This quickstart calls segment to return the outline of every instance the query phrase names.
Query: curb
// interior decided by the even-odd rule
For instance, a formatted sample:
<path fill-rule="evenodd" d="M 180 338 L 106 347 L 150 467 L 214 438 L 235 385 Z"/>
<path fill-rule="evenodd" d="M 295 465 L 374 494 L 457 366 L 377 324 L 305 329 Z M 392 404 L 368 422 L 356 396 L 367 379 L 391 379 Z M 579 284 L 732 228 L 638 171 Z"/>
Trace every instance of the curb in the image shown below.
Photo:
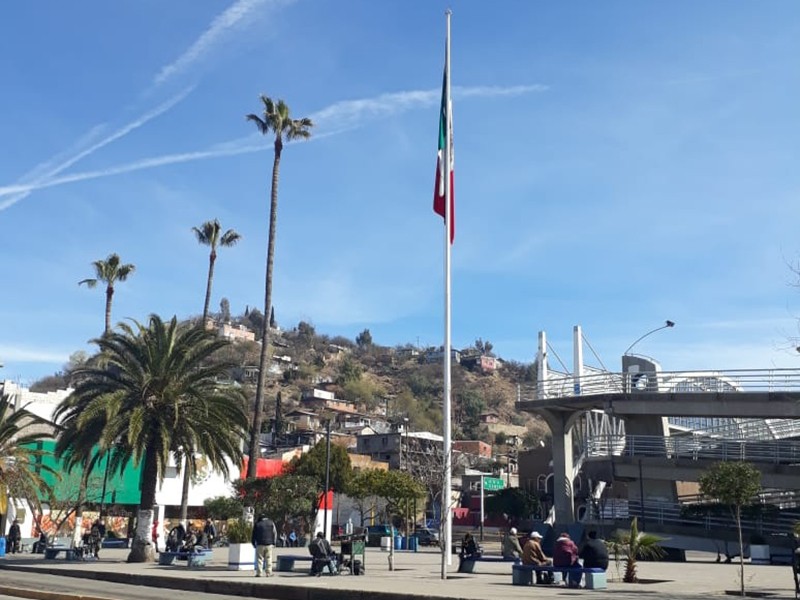
<path fill-rule="evenodd" d="M 99 572 L 93 571 L 57 569 L 42 567 L 32 567 L 0 564 L 0 570 L 47 574 L 115 583 L 178 590 L 189 592 L 205 593 L 278 600 L 410 600 L 475 600 L 458 596 L 446 596 L 363 590 L 314 588 L 296 585 L 221 581 L 209 579 L 193 579 L 131 573 Z M 42 594 L 21 596 L 35 600 L 111 600 L 106 598 L 24 590 L 29 594 Z"/>

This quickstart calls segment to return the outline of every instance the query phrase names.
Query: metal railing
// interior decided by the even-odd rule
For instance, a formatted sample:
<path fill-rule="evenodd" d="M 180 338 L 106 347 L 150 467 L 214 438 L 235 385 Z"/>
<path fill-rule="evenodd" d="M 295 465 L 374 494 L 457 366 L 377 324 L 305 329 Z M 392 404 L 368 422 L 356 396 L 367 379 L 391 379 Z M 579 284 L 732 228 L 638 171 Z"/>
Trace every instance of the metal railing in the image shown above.
<path fill-rule="evenodd" d="M 602 372 L 586 374 L 580 377 L 568 374 L 551 377 L 534 388 L 524 389 L 525 394 L 533 395 L 537 398 L 586 396 L 615 393 L 675 393 L 766 392 L 784 391 L 789 392 L 800 392 L 800 369 L 740 369 L 736 370 L 704 371 L 646 371 L 623 373 Z"/>
<path fill-rule="evenodd" d="M 586 439 L 586 457 L 627 456 L 693 460 L 705 459 L 726 461 L 731 460 L 778 464 L 800 464 L 800 442 L 784 440 L 731 440 L 715 438 L 703 435 L 692 435 L 669 437 L 634 435 L 625 435 L 623 445 L 621 436 L 598 436 Z"/>
<path fill-rule="evenodd" d="M 610 500 L 596 502 L 589 508 L 588 517 L 592 521 L 626 520 L 635 517 L 645 520 L 647 524 L 672 525 L 695 527 L 707 532 L 716 529 L 729 529 L 736 526 L 733 517 L 724 507 L 715 507 L 718 511 L 708 510 L 708 514 L 699 514 L 703 511 L 691 505 L 652 501 L 641 502 L 609 499 Z M 800 520 L 800 511 L 782 511 L 778 514 L 742 519 L 742 530 L 748 532 L 757 532 L 763 534 L 785 534 L 792 531 L 793 525 Z"/>

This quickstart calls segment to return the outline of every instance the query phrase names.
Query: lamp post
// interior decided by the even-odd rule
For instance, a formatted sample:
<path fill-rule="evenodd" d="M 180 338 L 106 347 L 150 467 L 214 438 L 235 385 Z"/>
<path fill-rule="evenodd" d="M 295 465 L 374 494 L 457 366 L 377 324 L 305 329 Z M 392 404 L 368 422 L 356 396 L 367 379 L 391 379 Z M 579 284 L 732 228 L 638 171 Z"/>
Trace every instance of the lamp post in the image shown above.
<path fill-rule="evenodd" d="M 323 526 L 323 532 L 326 539 L 328 538 L 328 512 L 329 508 L 328 503 L 328 493 L 330 486 L 330 452 L 331 420 L 329 417 L 326 423 L 326 464 L 325 487 L 323 498 L 324 503 Z"/>
<path fill-rule="evenodd" d="M 623 354 L 625 356 L 629 354 L 632 348 L 636 345 L 641 341 L 652 334 L 663 329 L 669 328 L 673 328 L 676 323 L 670 320 L 666 320 L 664 325 L 651 330 L 641 336 L 632 343 L 626 350 Z"/>

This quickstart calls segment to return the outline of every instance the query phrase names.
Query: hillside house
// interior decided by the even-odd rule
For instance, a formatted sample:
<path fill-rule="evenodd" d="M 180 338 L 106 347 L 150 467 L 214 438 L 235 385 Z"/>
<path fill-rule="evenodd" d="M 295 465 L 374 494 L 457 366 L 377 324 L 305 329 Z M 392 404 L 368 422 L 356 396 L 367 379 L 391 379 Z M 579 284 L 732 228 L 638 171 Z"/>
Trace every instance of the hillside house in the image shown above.
<path fill-rule="evenodd" d="M 330 392 L 316 388 L 304 390 L 301 395 L 301 405 L 304 409 L 317 411 L 324 410 L 331 410 L 352 413 L 356 412 L 355 404 L 351 402 L 336 398 L 333 392 Z"/>

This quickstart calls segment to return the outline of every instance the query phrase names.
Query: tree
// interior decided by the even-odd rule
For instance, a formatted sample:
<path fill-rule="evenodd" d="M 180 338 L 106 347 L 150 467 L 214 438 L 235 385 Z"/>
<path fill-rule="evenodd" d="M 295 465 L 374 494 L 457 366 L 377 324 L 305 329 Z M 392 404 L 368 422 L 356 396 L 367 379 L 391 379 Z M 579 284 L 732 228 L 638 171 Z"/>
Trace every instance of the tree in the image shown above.
<path fill-rule="evenodd" d="M 260 98 L 263 105 L 263 117 L 249 113 L 246 118 L 254 123 L 262 135 L 274 133 L 274 155 L 272 173 L 265 289 L 264 315 L 270 315 L 272 306 L 272 292 L 278 196 L 279 170 L 284 138 L 288 141 L 310 138 L 312 122 L 309 118 L 291 119 L 289 106 L 282 100 L 275 101 L 264 94 Z M 250 435 L 247 477 L 256 477 L 257 460 L 260 455 L 260 434 L 263 417 L 264 399 L 269 358 L 270 327 L 263 327 L 262 343 L 253 420 Z"/>
<path fill-rule="evenodd" d="M 120 330 L 96 340 L 104 359 L 100 365 L 95 361 L 76 370 L 76 384 L 71 400 L 80 412 L 67 414 L 76 419 L 76 429 L 90 439 L 98 434 L 91 425 L 104 418 L 105 424 L 100 434 L 100 447 L 116 446 L 116 452 L 111 454 L 111 471 L 120 471 L 131 461 L 142 466 L 141 501 L 135 537 L 128 562 L 142 562 L 152 557 L 152 547 L 149 542 L 157 486 L 163 480 L 170 456 L 174 456 L 178 465 L 187 457 L 193 474 L 195 466 L 195 453 L 202 453 L 210 466 L 227 477 L 230 463 L 237 464 L 241 457 L 241 445 L 248 423 L 242 390 L 231 386 L 221 386 L 218 382 L 232 365 L 210 360 L 228 342 L 201 328 L 179 324 L 174 316 L 168 323 L 153 314 L 147 324 L 120 324 Z"/>
<path fill-rule="evenodd" d="M 507 518 L 516 520 L 521 519 L 527 519 L 539 508 L 539 502 L 536 496 L 520 488 L 504 488 L 494 495 L 490 496 L 485 499 L 485 507 L 488 514 L 498 516 L 505 515 Z"/>
<path fill-rule="evenodd" d="M 207 277 L 202 323 L 203 328 L 208 317 L 211 296 L 215 265 L 217 257 L 217 247 L 230 247 L 235 245 L 241 238 L 240 234 L 233 229 L 229 229 L 223 233 L 219 222 L 216 218 L 212 221 L 206 221 L 199 227 L 193 227 L 192 230 L 195 234 L 198 243 L 209 246 L 209 263 Z M 228 320 L 230 317 L 230 313 L 228 309 Z"/>
<path fill-rule="evenodd" d="M 204 508 L 209 518 L 228 521 L 227 520 L 239 517 L 242 515 L 243 506 L 240 497 L 236 497 L 216 496 L 218 497 L 208 498 L 204 501 Z"/>
<path fill-rule="evenodd" d="M 740 566 L 740 594 L 745 597 L 744 562 L 744 548 L 741 523 L 742 506 L 749 503 L 757 496 L 761 489 L 761 474 L 753 465 L 743 462 L 721 462 L 713 465 L 699 479 L 700 493 L 710 499 L 714 499 L 723 504 L 728 505 L 735 520 L 738 533 Z"/>
<path fill-rule="evenodd" d="M 349 485 L 347 494 L 352 499 L 360 514 L 360 520 L 362 524 L 372 521 L 377 515 L 379 504 L 379 500 L 377 491 L 379 488 L 380 475 L 381 471 L 374 469 L 363 469 L 354 473 Z"/>
<path fill-rule="evenodd" d="M 339 368 L 339 372 L 336 378 L 336 382 L 338 385 L 343 386 L 351 382 L 355 382 L 360 380 L 363 372 L 361 366 L 354 360 L 350 356 L 346 356 Z"/>
<path fill-rule="evenodd" d="M 225 323 L 229 323 L 231 320 L 230 302 L 227 298 L 223 297 L 220 301 L 220 307 L 219 318 L 220 322 Z"/>
<path fill-rule="evenodd" d="M 629 532 L 616 534 L 609 542 L 611 549 L 615 555 L 617 562 L 622 556 L 625 566 L 623 581 L 629 583 L 634 583 L 638 582 L 637 569 L 637 559 L 650 560 L 662 558 L 665 554 L 664 550 L 657 544 L 664 538 L 643 532 L 638 531 L 638 521 L 635 516 L 632 520 Z"/>
<path fill-rule="evenodd" d="M 324 490 L 326 479 L 326 467 L 327 445 L 325 440 L 320 440 L 311 450 L 300 457 L 292 461 L 291 473 L 313 477 L 317 483 L 317 489 Z M 330 448 L 330 487 L 334 490 L 341 493 L 347 493 L 350 481 L 353 473 L 349 455 L 346 449 L 333 443 Z"/>
<path fill-rule="evenodd" d="M 40 497 L 49 495 L 49 487 L 42 476 L 42 471 L 54 474 L 53 470 L 40 462 L 43 451 L 35 449 L 35 444 L 48 437 L 41 426 L 45 421 L 30 412 L 24 407 L 14 410 L 14 405 L 7 394 L 3 394 L 0 398 L 0 514 L 6 514 L 9 498 L 21 500 L 38 507 Z"/>
<path fill-rule="evenodd" d="M 112 303 L 116 282 L 124 282 L 135 270 L 134 264 L 120 264 L 120 258 L 116 253 L 112 253 L 104 260 L 97 260 L 92 263 L 95 270 L 95 278 L 90 278 L 79 281 L 79 285 L 85 284 L 88 288 L 93 289 L 99 283 L 106 283 L 105 323 L 104 335 L 108 335 L 111 331 L 111 311 Z"/>
<path fill-rule="evenodd" d="M 271 307 L 269 325 L 272 329 L 276 329 L 277 327 L 277 323 L 276 323 L 274 307 Z"/>
<path fill-rule="evenodd" d="M 256 514 L 263 514 L 275 521 L 279 528 L 296 518 L 300 517 L 307 523 L 313 514 L 319 492 L 316 479 L 310 476 L 291 474 L 284 474 L 270 478 L 256 478 L 240 479 L 234 482 L 235 491 L 245 505 L 253 507 Z"/>
<path fill-rule="evenodd" d="M 373 340 L 369 329 L 365 329 L 359 334 L 358 334 L 355 340 L 358 347 L 362 349 L 372 346 Z"/>

